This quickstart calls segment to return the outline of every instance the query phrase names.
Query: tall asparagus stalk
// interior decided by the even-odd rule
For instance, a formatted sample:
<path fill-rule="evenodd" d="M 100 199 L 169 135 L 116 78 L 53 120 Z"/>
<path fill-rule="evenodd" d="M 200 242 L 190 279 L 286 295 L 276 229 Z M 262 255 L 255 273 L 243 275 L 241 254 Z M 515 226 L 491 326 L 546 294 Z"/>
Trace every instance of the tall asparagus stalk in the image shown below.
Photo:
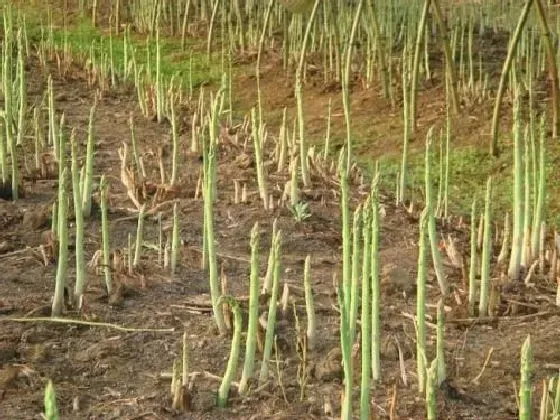
<path fill-rule="evenodd" d="M 479 316 L 488 316 L 488 311 L 489 284 L 490 280 L 490 263 L 492 253 L 491 214 L 492 177 L 489 177 L 487 185 L 484 220 L 484 234 L 481 264 L 481 277 L 479 311 Z"/>
<path fill-rule="evenodd" d="M 476 289 L 475 284 L 477 269 L 477 246 L 476 223 L 476 199 L 473 199 L 471 214 L 470 227 L 470 257 L 469 280 L 468 302 L 469 308 L 469 313 L 472 315 L 474 311 L 475 297 Z"/>
<path fill-rule="evenodd" d="M 523 212 L 522 179 L 522 149 L 521 134 L 520 107 L 518 94 L 514 102 L 514 120 L 513 135 L 514 141 L 513 150 L 514 156 L 513 179 L 513 236 L 508 273 L 511 280 L 518 280 L 520 277 L 520 271 L 521 255 L 523 248 L 523 226 L 524 216 Z"/>
<path fill-rule="evenodd" d="M 303 100 L 303 75 L 305 60 L 305 56 L 312 26 L 313 26 L 319 5 L 322 0 L 315 0 L 315 2 L 311 13 L 308 19 L 306 28 L 301 48 L 299 63 L 296 73 L 295 80 L 295 93 L 297 104 L 297 108 L 299 131 L 300 148 L 301 170 L 302 180 L 305 187 L 310 186 L 310 177 L 308 172 L 307 155 L 307 142 L 305 138 Z"/>
<path fill-rule="evenodd" d="M 438 246 L 434 205 L 433 200 L 431 171 L 432 161 L 430 152 L 433 136 L 433 127 L 431 127 L 428 132 L 426 139 L 425 168 L 425 180 L 426 202 L 426 207 L 428 214 L 428 231 L 434 268 L 441 292 L 444 297 L 447 293 L 447 285 L 440 252 Z"/>
<path fill-rule="evenodd" d="M 217 181 L 216 170 L 216 153 L 218 138 L 217 126 L 218 122 L 218 109 L 220 92 L 217 97 L 212 100 L 211 112 L 209 120 L 210 128 L 210 140 L 203 136 L 204 193 L 204 218 L 205 232 L 204 237 L 208 263 L 210 289 L 214 316 L 218 330 L 221 335 L 225 334 L 226 330 L 223 314 L 218 304 L 220 289 L 218 281 L 217 255 L 214 240 L 214 226 L 213 203 L 216 189 L 215 185 Z"/>
<path fill-rule="evenodd" d="M 372 343 L 371 336 L 372 330 L 371 326 L 372 322 L 371 312 L 370 295 L 371 283 L 370 285 L 371 267 L 371 237 L 372 233 L 371 224 L 371 211 L 372 207 L 370 198 L 364 206 L 363 215 L 362 233 L 363 241 L 363 258 L 361 278 L 362 279 L 361 300 L 361 326 L 362 330 L 361 337 L 361 348 L 362 352 L 361 361 L 361 383 L 360 406 L 360 416 L 364 419 L 369 419 L 370 407 L 370 393 L 372 358 Z"/>
<path fill-rule="evenodd" d="M 94 123 L 97 106 L 97 99 L 96 99 L 90 111 L 88 129 L 88 136 L 86 154 L 85 176 L 83 185 L 82 198 L 82 204 L 84 218 L 90 217 L 92 208 L 91 195 L 92 197 L 93 175 L 94 153 L 95 142 L 94 131 Z"/>
<path fill-rule="evenodd" d="M 380 306 L 380 291 L 379 268 L 379 233 L 380 225 L 379 202 L 379 176 L 378 169 L 376 169 L 376 175 L 373 182 L 371 198 L 371 239 L 370 260 L 371 282 L 371 348 L 372 370 L 372 379 L 379 382 L 381 378 L 381 365 L 380 361 L 381 343 Z"/>
<path fill-rule="evenodd" d="M 64 291 L 67 281 L 68 259 L 68 223 L 67 225 L 68 207 L 67 178 L 67 169 L 65 168 L 62 172 L 59 182 L 59 188 L 58 199 L 59 203 L 58 210 L 58 234 L 57 236 L 59 243 L 58 263 L 53 301 L 52 306 L 52 316 L 61 316 L 64 304 Z"/>
<path fill-rule="evenodd" d="M 315 313 L 313 296 L 313 292 L 311 284 L 310 273 L 310 256 L 308 255 L 305 260 L 304 267 L 304 285 L 305 297 L 307 320 L 307 328 L 306 332 L 307 342 L 307 349 L 313 350 L 315 346 L 316 340 L 316 332 Z"/>
<path fill-rule="evenodd" d="M 278 231 L 274 236 L 272 250 L 273 255 L 272 262 L 273 266 L 272 281 L 272 287 L 269 305 L 265 343 L 263 353 L 263 359 L 259 376 L 259 383 L 263 383 L 268 374 L 268 366 L 273 345 L 276 319 L 276 313 L 279 287 L 280 269 L 280 257 L 281 235 L 281 231 Z"/>
<path fill-rule="evenodd" d="M 245 359 L 244 366 L 239 387 L 240 394 L 246 393 L 248 389 L 248 380 L 253 376 L 257 338 L 258 313 L 259 277 L 259 257 L 258 253 L 259 245 L 259 226 L 257 221 L 251 231 L 251 237 L 250 241 L 251 251 L 250 297 L 249 300 L 249 315 Z"/>
<path fill-rule="evenodd" d="M 540 249 L 539 245 L 540 241 L 540 230 L 541 224 L 544 218 L 544 208 L 546 201 L 546 148 L 545 143 L 546 130 L 544 122 L 544 115 L 540 120 L 539 130 L 540 134 L 539 141 L 539 151 L 538 190 L 535 208 L 535 215 L 532 228 L 531 247 L 531 252 L 533 259 L 538 256 Z"/>
<path fill-rule="evenodd" d="M 429 211 L 426 207 L 421 215 L 420 226 L 420 236 L 418 250 L 417 297 L 416 319 L 417 329 L 417 355 L 416 353 L 417 363 L 418 389 L 420 394 L 425 393 L 426 379 L 426 372 L 425 349 L 426 338 L 425 323 L 425 309 L 426 271 L 427 224 Z"/>
<path fill-rule="evenodd" d="M 80 172 L 78 168 L 78 156 L 76 134 L 75 130 L 72 130 L 71 137 L 71 154 L 72 159 L 71 166 L 72 182 L 74 209 L 75 216 L 76 234 L 75 242 L 76 246 L 75 250 L 76 256 L 76 279 L 74 296 L 79 307 L 84 289 L 86 272 L 84 262 L 84 248 L 83 244 L 84 234 L 84 225 L 82 203 L 82 197 L 80 185 Z"/>

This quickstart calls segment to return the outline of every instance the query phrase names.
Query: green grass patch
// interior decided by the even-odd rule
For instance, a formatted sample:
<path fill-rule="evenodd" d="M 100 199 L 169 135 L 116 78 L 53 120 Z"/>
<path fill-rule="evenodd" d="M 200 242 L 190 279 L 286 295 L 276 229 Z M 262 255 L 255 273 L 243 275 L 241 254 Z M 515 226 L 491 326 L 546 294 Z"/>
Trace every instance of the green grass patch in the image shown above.
<path fill-rule="evenodd" d="M 161 70 L 164 80 L 170 80 L 173 75 L 186 90 L 192 82 L 192 88 L 196 89 L 203 85 L 209 85 L 220 81 L 222 73 L 222 65 L 221 60 L 216 60 L 216 53 L 209 63 L 205 52 L 200 50 L 201 41 L 191 39 L 187 40 L 184 51 L 181 47 L 180 40 L 162 37 L 160 39 L 161 58 Z M 73 54 L 83 57 L 89 57 L 92 50 L 97 58 L 110 54 L 110 46 L 112 42 L 113 62 L 116 72 L 120 74 L 124 71 L 125 46 L 122 33 L 118 36 L 112 36 L 92 26 L 88 20 L 83 20 L 75 25 L 65 28 L 55 26 L 52 30 L 55 45 L 62 47 L 66 41 Z M 156 46 L 155 37 L 132 34 L 129 41 L 129 49 L 132 45 L 136 52 L 136 60 L 138 65 L 142 65 L 146 68 L 149 55 L 150 60 L 150 71 L 155 77 L 156 65 Z M 27 29 L 29 39 L 36 42 L 40 41 L 42 32 L 46 40 L 49 33 L 49 27 L 35 14 L 26 14 Z M 227 60 L 225 66 L 227 71 Z"/>

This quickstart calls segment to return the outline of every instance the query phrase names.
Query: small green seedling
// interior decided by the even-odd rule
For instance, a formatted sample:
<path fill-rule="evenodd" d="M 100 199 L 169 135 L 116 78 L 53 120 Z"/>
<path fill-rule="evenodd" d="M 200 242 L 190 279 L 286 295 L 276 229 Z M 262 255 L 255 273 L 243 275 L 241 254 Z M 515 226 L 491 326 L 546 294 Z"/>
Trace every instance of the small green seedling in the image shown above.
<path fill-rule="evenodd" d="M 301 201 L 296 204 L 289 207 L 290 210 L 296 221 L 301 222 L 305 221 L 311 217 L 311 213 L 309 210 L 309 203 Z"/>

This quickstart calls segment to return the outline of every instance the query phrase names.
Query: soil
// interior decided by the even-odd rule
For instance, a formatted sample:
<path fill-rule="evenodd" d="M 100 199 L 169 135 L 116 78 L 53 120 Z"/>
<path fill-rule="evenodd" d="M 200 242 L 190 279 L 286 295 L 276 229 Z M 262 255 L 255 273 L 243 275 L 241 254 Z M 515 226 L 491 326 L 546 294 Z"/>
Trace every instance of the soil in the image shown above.
<path fill-rule="evenodd" d="M 81 314 L 69 305 L 65 318 L 113 324 L 105 326 L 20 319 L 49 316 L 56 269 L 56 257 L 49 247 L 50 209 L 58 191 L 56 180 L 32 179 L 24 183 L 25 197 L 16 201 L 0 200 L 0 261 L 3 273 L 0 285 L 0 419 L 41 419 L 46 380 L 53 379 L 62 419 L 295 419 L 336 417 L 340 411 L 342 384 L 339 343 L 339 321 L 333 276 L 339 276 L 341 248 L 339 186 L 327 163 L 312 174 L 312 186 L 302 192 L 312 214 L 308 220 L 299 223 L 283 205 L 266 212 L 258 196 L 251 146 L 243 147 L 245 132 L 238 130 L 239 143 L 223 131 L 218 166 L 218 196 L 214 212 L 218 264 L 227 278 L 228 292 L 237 297 L 246 313 L 249 276 L 249 233 L 256 221 L 260 226 L 260 275 L 264 277 L 274 218 L 282 232 L 282 283 L 288 285 L 301 328 L 298 332 L 293 310 L 278 314 L 278 351 L 270 370 L 270 381 L 262 388 L 254 384 L 247 396 L 239 396 L 234 385 L 228 408 L 216 409 L 215 395 L 227 363 L 231 338 L 217 335 L 212 316 L 207 271 L 201 268 L 203 201 L 195 196 L 200 170 L 199 156 L 183 152 L 179 184 L 155 199 L 151 191 L 147 208 L 158 207 L 146 218 L 144 242 L 158 244 L 157 210 L 162 212 L 164 226 L 170 226 L 173 202 L 179 203 L 182 242 L 178 272 L 172 277 L 151 247 L 146 247 L 139 267 L 130 275 L 119 267 L 113 270 L 116 293 L 106 296 L 103 276 L 94 262 L 88 270 L 88 286 Z M 440 419 L 517 419 L 516 399 L 521 344 L 530 333 L 534 351 L 534 407 L 537 414 L 543 379 L 558 373 L 560 358 L 553 344 L 560 340 L 560 312 L 554 305 L 555 284 L 540 276 L 532 287 L 494 288 L 492 317 L 469 318 L 466 308 L 466 293 L 462 271 L 445 258 L 445 271 L 451 292 L 446 302 L 446 355 L 448 379 L 438 392 L 438 414 Z M 424 397 L 417 392 L 414 322 L 419 211 L 395 206 L 393 196 L 382 193 L 381 264 L 382 381 L 372 389 L 372 418 L 424 418 Z M 128 86 L 102 92 L 97 102 L 95 171 L 109 179 L 111 248 L 121 262 L 126 260 L 128 235 L 136 236 L 136 211 L 120 181 L 119 147 L 130 139 L 129 116 L 133 112 L 137 139 L 152 187 L 161 184 L 157 157 L 159 146 L 165 151 L 164 163 L 169 177 L 170 125 L 141 117 L 134 93 Z M 352 100 L 357 133 L 373 140 L 375 148 L 366 143 L 355 152 L 374 158 L 381 153 L 398 153 L 401 118 L 398 108 L 356 83 Z M 56 108 L 66 119 L 66 127 L 75 129 L 84 152 L 89 112 L 97 93 L 87 82 L 82 68 L 73 66 L 62 78 L 52 63 Z M 263 75 L 264 109 L 277 110 L 270 116 L 273 128 L 284 105 L 293 110 L 292 88 L 282 74 L 280 61 L 270 54 L 265 60 Z M 181 356 L 182 331 L 187 331 L 192 385 L 190 410 L 184 413 L 171 409 L 170 378 L 174 359 Z M 303 362 L 298 343 L 306 322 L 303 294 L 303 262 L 310 254 L 319 341 Z M 324 128 L 328 97 L 340 95 L 310 82 L 305 94 L 309 134 L 318 137 Z M 430 123 L 444 115 L 444 91 L 435 78 L 420 94 L 419 138 Z M 468 133 L 482 134 L 488 127 L 489 103 L 466 106 L 457 122 L 457 142 L 468 142 Z M 451 218 L 438 226 L 440 233 L 456 238 L 459 252 L 467 259 L 469 228 L 460 218 Z M 236 79 L 236 110 L 247 110 L 255 99 L 255 83 L 248 70 Z M 47 71 L 34 58 L 28 69 L 29 101 L 39 100 L 46 88 Z M 85 254 L 89 261 L 100 247 L 100 218 L 97 209 L 86 223 Z M 436 305 L 440 295 L 434 273 L 430 269 L 428 289 L 428 321 L 435 323 Z M 277 203 L 289 176 L 269 166 L 269 186 Z M 358 175 L 353 178 L 351 208 L 355 208 L 365 197 L 368 190 Z M 248 202 L 234 203 L 234 178 L 247 183 Z M 360 353 L 355 351 L 355 408 L 358 404 Z M 428 360 L 435 356 L 435 328 L 428 327 Z M 188 150 L 191 127 L 185 123 L 181 134 L 182 150 Z M 74 279 L 74 249 L 70 248 L 70 284 Z M 186 107 L 180 111 L 184 121 L 190 121 L 191 111 Z M 500 284 L 501 267 L 496 267 L 493 284 Z M 338 115 L 335 130 L 343 130 L 343 119 Z M 48 257 L 46 265 L 40 251 L 41 244 Z M 303 385 L 298 372 L 307 373 Z M 271 148 L 266 148 L 267 160 L 271 160 Z M 333 112 L 342 113 L 338 101 Z"/>

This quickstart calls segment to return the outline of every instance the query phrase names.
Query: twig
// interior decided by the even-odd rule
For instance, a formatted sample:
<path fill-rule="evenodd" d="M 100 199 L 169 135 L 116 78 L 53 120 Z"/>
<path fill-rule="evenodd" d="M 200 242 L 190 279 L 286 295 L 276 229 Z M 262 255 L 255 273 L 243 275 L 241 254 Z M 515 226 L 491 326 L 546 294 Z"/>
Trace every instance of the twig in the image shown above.
<path fill-rule="evenodd" d="M 106 327 L 125 332 L 156 332 L 169 333 L 177 331 L 173 328 L 165 329 L 157 329 L 137 328 L 125 327 L 115 324 L 100 322 L 94 322 L 74 319 L 70 319 L 51 317 L 18 318 L 13 318 L 10 317 L 6 318 L 0 318 L 0 322 L 47 322 L 67 324 L 72 324 L 93 326 L 100 327 Z"/>
<path fill-rule="evenodd" d="M 390 420 L 392 420 L 396 419 L 396 413 L 397 393 L 397 388 L 395 383 L 393 386 L 392 392 L 392 396 L 390 400 L 389 415 Z"/>
<path fill-rule="evenodd" d="M 396 336 L 394 336 L 394 338 L 397 348 L 399 359 L 399 367 L 404 386 L 408 388 L 408 383 L 407 378 L 406 369 L 404 361 L 404 357 L 402 349 L 398 340 Z M 395 391 L 395 396 L 396 394 L 396 389 Z"/>
<path fill-rule="evenodd" d="M 212 312 L 212 308 L 211 304 L 201 303 L 203 304 L 189 304 L 185 305 L 173 304 L 169 305 L 169 307 L 181 309 L 185 310 L 191 313 L 197 314 L 201 314 L 208 313 Z"/>
<path fill-rule="evenodd" d="M 223 378 L 210 372 L 206 371 L 196 371 L 194 372 L 190 372 L 188 376 L 191 381 L 200 377 L 217 381 L 217 382 L 221 382 Z M 158 378 L 165 379 L 172 379 L 172 373 L 168 372 L 161 372 Z M 232 381 L 232 387 L 239 388 L 239 382 Z"/>
<path fill-rule="evenodd" d="M 250 260 L 247 258 L 240 257 L 229 255 L 228 255 L 217 253 L 217 257 L 223 259 L 228 259 L 242 262 L 246 263 L 250 263 Z M 201 252 L 203 251 L 195 247 L 189 247 L 188 249 L 195 251 L 199 253 L 203 253 Z"/>
<path fill-rule="evenodd" d="M 497 323 L 503 321 L 515 321 L 526 320 L 535 317 L 539 317 L 551 315 L 558 312 L 554 311 L 543 311 L 535 313 L 516 316 L 493 316 L 476 318 L 476 317 L 467 318 L 459 319 L 452 319 L 446 320 L 447 323 L 456 324 L 492 324 Z"/>
<path fill-rule="evenodd" d="M 494 350 L 493 346 L 489 351 L 487 356 L 483 364 L 482 368 L 480 372 L 475 378 L 471 380 L 471 382 L 477 385 L 479 384 L 479 381 L 483 374 L 491 358 L 491 356 Z"/>
<path fill-rule="evenodd" d="M 407 318 L 411 319 L 414 323 L 416 326 L 416 318 L 414 315 L 401 311 L 401 315 L 402 315 Z M 427 326 L 433 329 L 435 329 L 437 328 L 436 324 L 433 323 L 428 321 L 425 321 L 426 325 Z"/>
<path fill-rule="evenodd" d="M 37 247 L 25 247 L 27 248 L 20 249 L 10 252 L 2 254 L 0 254 L 0 258 L 7 258 L 18 255 L 24 253 L 28 251 L 32 251 L 37 249 Z"/>

